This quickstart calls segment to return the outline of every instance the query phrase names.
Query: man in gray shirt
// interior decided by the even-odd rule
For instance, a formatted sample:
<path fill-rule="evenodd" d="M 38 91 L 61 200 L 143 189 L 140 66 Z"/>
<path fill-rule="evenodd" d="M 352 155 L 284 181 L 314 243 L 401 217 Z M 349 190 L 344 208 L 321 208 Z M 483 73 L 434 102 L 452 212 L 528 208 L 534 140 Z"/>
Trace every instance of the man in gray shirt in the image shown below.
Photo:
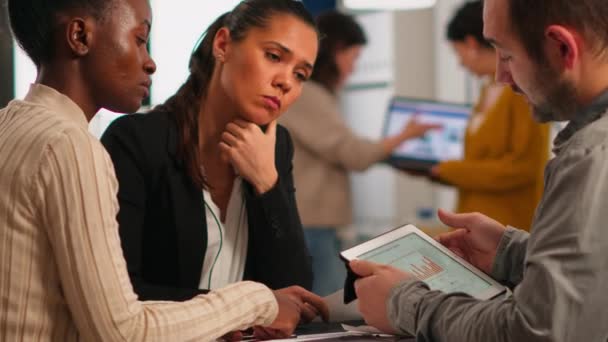
<path fill-rule="evenodd" d="M 497 79 L 525 95 L 534 108 L 535 117 L 540 121 L 571 121 L 555 140 L 555 157 L 547 166 L 545 176 L 545 192 L 537 210 L 531 234 L 500 224 L 481 214 L 454 214 L 440 212 L 441 221 L 458 229 L 437 238 L 440 242 L 500 282 L 514 289 L 512 297 L 481 301 L 459 293 L 446 294 L 429 288 L 409 274 L 388 266 L 359 261 L 351 262 L 352 270 L 363 277 L 355 284 L 360 303 L 359 308 L 367 322 L 385 331 L 414 334 L 419 341 L 608 341 L 608 174 L 608 0 L 484 0 L 484 35 L 496 47 L 498 58 Z"/>

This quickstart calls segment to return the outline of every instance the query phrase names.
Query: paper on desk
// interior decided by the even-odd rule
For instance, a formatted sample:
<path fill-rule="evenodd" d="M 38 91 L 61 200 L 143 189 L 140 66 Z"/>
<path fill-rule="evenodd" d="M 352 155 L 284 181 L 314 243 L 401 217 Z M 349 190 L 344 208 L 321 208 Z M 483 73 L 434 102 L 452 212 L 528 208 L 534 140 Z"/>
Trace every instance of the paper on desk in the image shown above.
<path fill-rule="evenodd" d="M 368 325 L 354 326 L 349 325 L 345 324 L 341 324 L 342 327 L 345 331 L 353 333 L 368 334 L 380 337 L 391 337 L 395 335 L 386 334 L 383 332 L 374 327 Z"/>
<path fill-rule="evenodd" d="M 364 326 L 356 327 L 343 324 L 342 323 L 342 327 L 347 331 L 341 332 L 301 335 L 285 339 L 279 339 L 273 341 L 280 341 L 284 342 L 289 341 L 323 341 L 338 340 L 346 337 L 367 336 L 375 338 L 394 338 L 397 336 L 385 334 L 374 328 L 369 326 Z"/>
<path fill-rule="evenodd" d="M 330 315 L 330 322 L 340 322 L 354 320 L 362 320 L 363 318 L 359 312 L 357 307 L 358 303 L 358 299 L 346 305 L 343 302 L 343 298 L 344 294 L 342 289 L 336 292 L 323 298 L 328 306 Z"/>
<path fill-rule="evenodd" d="M 342 337 L 355 336 L 359 335 L 358 333 L 348 332 L 340 332 L 328 333 L 318 334 L 300 335 L 296 337 L 286 339 L 282 339 L 274 340 L 272 341 L 319 341 L 323 340 L 325 341 L 333 339 L 338 339 Z"/>

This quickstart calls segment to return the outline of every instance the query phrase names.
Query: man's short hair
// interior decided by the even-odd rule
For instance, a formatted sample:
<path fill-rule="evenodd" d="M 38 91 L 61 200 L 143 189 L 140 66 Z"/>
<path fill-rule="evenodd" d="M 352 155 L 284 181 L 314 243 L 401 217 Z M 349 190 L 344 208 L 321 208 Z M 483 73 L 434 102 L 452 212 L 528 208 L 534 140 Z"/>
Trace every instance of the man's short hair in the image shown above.
<path fill-rule="evenodd" d="M 510 17 L 513 30 L 519 37 L 531 57 L 538 62 L 545 61 L 543 46 L 545 29 L 550 25 L 556 24 L 575 29 L 582 34 L 596 55 L 607 55 L 606 50 L 608 46 L 608 0 L 508 0 L 510 8 Z"/>
<path fill-rule="evenodd" d="M 114 0 L 8 0 L 8 11 L 12 32 L 18 44 L 32 60 L 37 67 L 50 60 L 55 52 L 54 40 L 53 36 L 57 27 L 57 14 L 70 9 L 80 9 L 85 10 L 96 18 L 102 18 Z"/>

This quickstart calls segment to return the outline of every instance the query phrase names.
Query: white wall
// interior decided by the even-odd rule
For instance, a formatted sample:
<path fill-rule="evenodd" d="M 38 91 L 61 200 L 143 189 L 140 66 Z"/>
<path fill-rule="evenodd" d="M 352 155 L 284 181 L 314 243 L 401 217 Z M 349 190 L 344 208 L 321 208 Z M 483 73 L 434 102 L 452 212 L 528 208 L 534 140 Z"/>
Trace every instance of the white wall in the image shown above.
<path fill-rule="evenodd" d="M 396 12 L 397 22 L 395 29 L 398 37 L 395 41 L 397 59 L 396 70 L 397 74 L 396 83 L 396 95 L 428 99 L 435 99 L 435 76 L 436 72 L 434 35 L 436 29 L 433 24 L 434 13 L 432 9 Z M 396 212 L 395 221 L 401 224 L 406 223 L 414 223 L 422 227 L 435 226 L 435 219 L 422 217 L 420 213 L 425 210 L 434 210 L 436 200 L 435 189 L 429 181 L 420 177 L 413 177 L 401 172 L 396 172 L 395 204 Z"/>
<path fill-rule="evenodd" d="M 27 93 L 29 89 L 30 84 L 34 82 L 36 78 L 37 72 L 34 64 L 27 56 L 18 46 L 17 44 L 13 44 L 14 48 L 14 60 L 15 66 L 14 75 L 15 98 L 20 99 L 24 98 Z"/>
<path fill-rule="evenodd" d="M 162 103 L 171 95 L 176 92 L 179 87 L 186 79 L 188 75 L 188 63 L 195 44 L 207 28 L 220 14 L 231 10 L 240 0 L 205 0 L 201 1 L 183 0 L 150 0 L 154 15 L 151 36 L 151 52 L 157 64 L 157 71 L 153 76 L 153 85 L 151 91 L 151 99 L 152 105 Z"/>

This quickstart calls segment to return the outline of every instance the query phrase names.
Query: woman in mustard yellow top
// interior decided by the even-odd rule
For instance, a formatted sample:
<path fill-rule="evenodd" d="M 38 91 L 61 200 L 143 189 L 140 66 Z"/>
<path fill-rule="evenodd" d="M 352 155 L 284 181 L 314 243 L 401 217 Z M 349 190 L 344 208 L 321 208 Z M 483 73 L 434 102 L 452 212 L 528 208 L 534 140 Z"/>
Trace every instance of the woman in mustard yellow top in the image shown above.
<path fill-rule="evenodd" d="M 496 84 L 492 81 L 496 70 L 496 56 L 493 47 L 483 38 L 482 5 L 481 0 L 466 4 L 458 10 L 448 26 L 447 35 L 463 66 L 477 76 L 489 79 L 482 89 L 480 98 L 471 116 L 465 137 L 464 159 L 439 163 L 432 171 L 433 176 L 458 188 L 459 194 L 457 212 L 479 212 L 494 218 L 502 223 L 522 229 L 529 230 L 536 207 L 540 199 L 543 187 L 543 174 L 549 151 L 549 126 L 535 122 L 528 104 L 524 98 L 514 92 L 511 88 Z"/>

